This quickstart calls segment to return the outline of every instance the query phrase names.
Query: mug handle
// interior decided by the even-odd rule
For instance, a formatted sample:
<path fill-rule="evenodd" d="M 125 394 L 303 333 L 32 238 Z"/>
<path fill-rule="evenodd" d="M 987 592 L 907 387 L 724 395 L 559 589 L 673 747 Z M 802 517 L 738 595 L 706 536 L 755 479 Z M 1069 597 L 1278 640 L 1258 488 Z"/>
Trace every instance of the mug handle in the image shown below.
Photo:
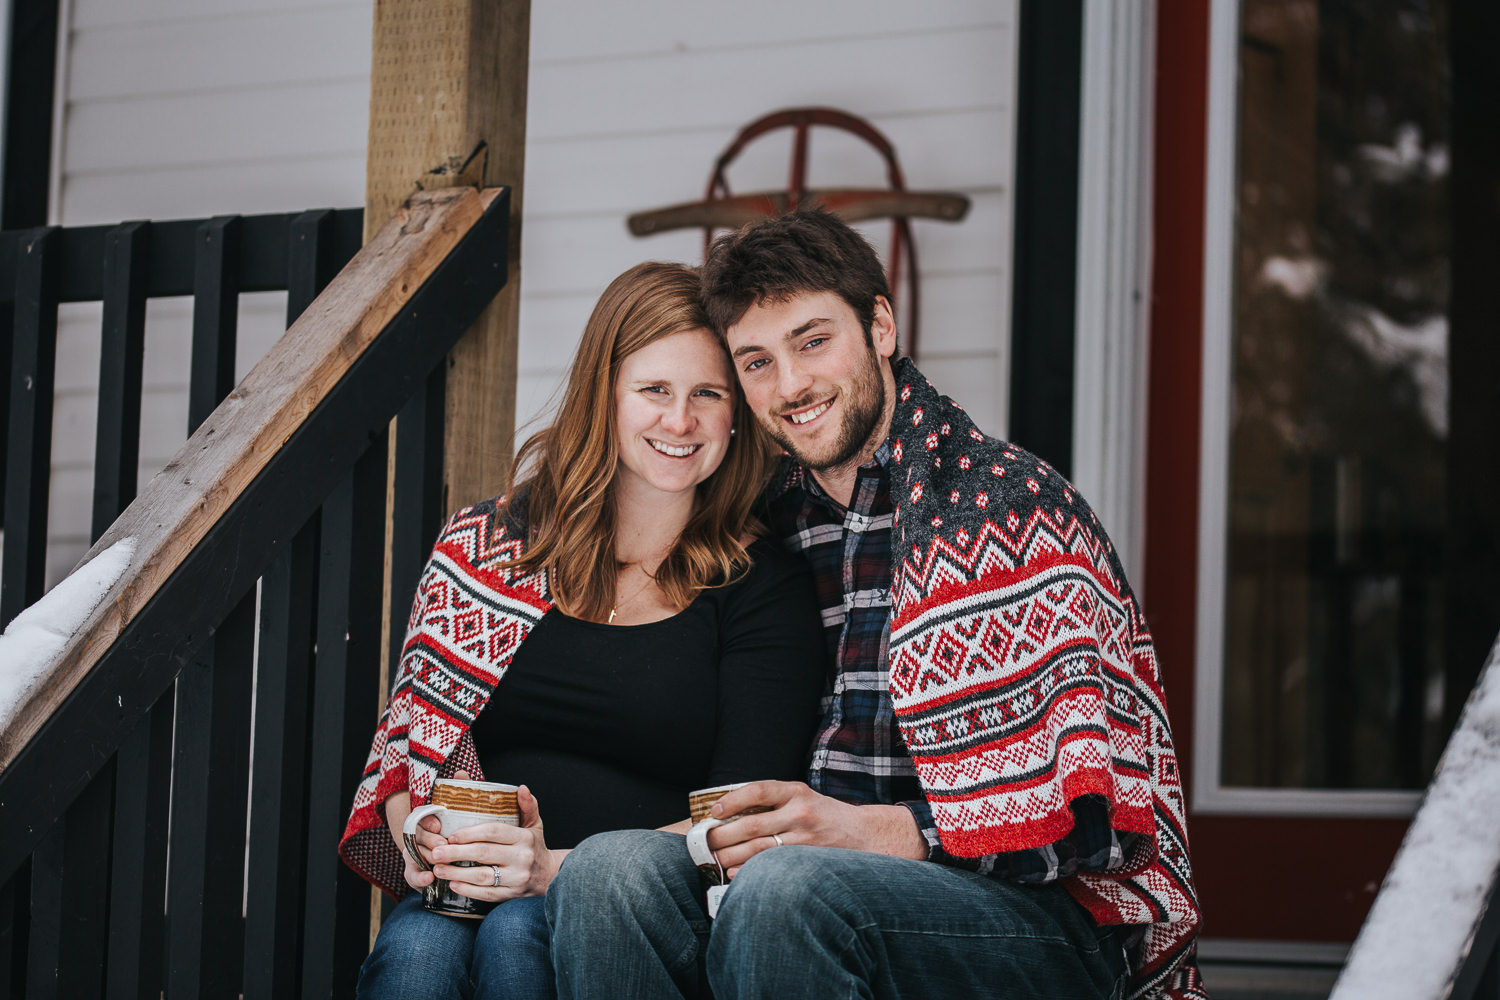
<path fill-rule="evenodd" d="M 420 853 L 415 838 L 418 823 L 424 818 L 447 811 L 443 805 L 429 803 L 412 810 L 403 822 L 403 838 L 407 853 L 416 867 L 424 871 L 431 870 L 432 866 L 427 863 Z"/>
<path fill-rule="evenodd" d="M 723 824 L 725 820 L 708 816 L 691 827 L 686 836 L 688 851 L 695 865 L 707 875 L 716 871 L 719 885 L 724 882 L 724 872 L 707 844 L 707 834 L 713 828 Z"/>

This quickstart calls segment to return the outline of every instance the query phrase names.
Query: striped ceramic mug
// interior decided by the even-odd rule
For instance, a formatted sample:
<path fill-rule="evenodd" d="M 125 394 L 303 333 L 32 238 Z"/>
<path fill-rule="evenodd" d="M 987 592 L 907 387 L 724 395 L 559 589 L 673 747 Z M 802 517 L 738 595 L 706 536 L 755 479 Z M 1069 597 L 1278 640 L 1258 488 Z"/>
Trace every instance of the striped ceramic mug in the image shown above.
<path fill-rule="evenodd" d="M 432 869 L 417 849 L 416 836 L 418 822 L 429 816 L 437 816 L 441 824 L 441 835 L 445 838 L 466 827 L 496 822 L 514 826 L 520 823 L 516 785 L 457 779 L 438 779 L 434 784 L 430 802 L 413 810 L 402 825 L 407 853 L 420 871 Z M 436 879 L 423 890 L 423 906 L 431 911 L 457 917 L 482 918 L 497 904 L 478 900 L 454 892 L 447 880 Z M 475 862 L 458 861 L 454 864 L 459 867 L 473 867 Z"/>

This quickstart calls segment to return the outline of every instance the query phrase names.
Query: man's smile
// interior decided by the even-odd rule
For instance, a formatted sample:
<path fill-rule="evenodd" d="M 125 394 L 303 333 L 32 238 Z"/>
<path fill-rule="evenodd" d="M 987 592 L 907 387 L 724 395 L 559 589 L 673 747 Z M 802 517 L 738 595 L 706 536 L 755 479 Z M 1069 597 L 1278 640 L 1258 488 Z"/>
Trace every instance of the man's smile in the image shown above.
<path fill-rule="evenodd" d="M 825 413 L 833 405 L 836 395 L 802 410 L 783 414 L 784 419 L 796 425 L 802 425 L 810 422 Z"/>

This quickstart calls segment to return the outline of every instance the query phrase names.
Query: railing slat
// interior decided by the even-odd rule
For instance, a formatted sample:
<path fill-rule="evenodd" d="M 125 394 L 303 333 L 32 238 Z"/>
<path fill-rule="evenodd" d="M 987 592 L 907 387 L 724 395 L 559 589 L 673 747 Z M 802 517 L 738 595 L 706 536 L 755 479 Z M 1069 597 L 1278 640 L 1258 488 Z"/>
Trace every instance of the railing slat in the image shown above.
<path fill-rule="evenodd" d="M 44 587 L 46 526 L 49 489 L 57 322 L 56 269 L 52 251 L 56 241 L 56 229 L 34 229 L 22 243 L 18 257 L 7 454 L 5 513 L 6 534 L 0 580 L 0 628 L 4 628 L 19 612 L 42 595 Z"/>
<path fill-rule="evenodd" d="M 227 878 L 242 885 L 249 747 L 249 714 L 252 690 L 256 598 L 253 589 L 242 597 L 197 656 L 196 668 L 185 669 L 177 679 L 168 911 L 167 972 L 168 995 L 236 996 L 239 991 L 243 944 L 243 922 L 238 898 L 232 908 L 225 903 L 231 894 L 209 888 Z M 188 431 L 192 433 L 210 416 L 233 387 L 237 337 L 239 216 L 221 216 L 201 225 L 197 234 Z"/>
<path fill-rule="evenodd" d="M 149 222 L 132 222 L 114 228 L 106 239 L 103 263 L 104 285 L 91 541 L 97 540 L 135 496 L 138 469 L 146 304 L 145 281 L 152 229 Z"/>
<path fill-rule="evenodd" d="M 190 667 L 178 676 L 172 780 L 171 854 L 169 858 L 166 954 L 166 993 L 170 996 L 234 997 L 238 995 L 243 954 L 242 879 L 245 862 L 245 785 L 249 762 L 249 708 L 254 675 L 255 591 L 242 596 Z M 187 394 L 187 434 L 196 431 L 234 386 L 234 355 L 239 325 L 239 216 L 220 216 L 199 225 L 193 261 L 192 369 Z"/>
<path fill-rule="evenodd" d="M 30 863 L 29 859 L 15 875 L 0 885 L 0 990 L 8 997 L 24 996 L 26 957 L 28 948 Z"/>
<path fill-rule="evenodd" d="M 31 919 L 26 996 L 35 999 L 86 1000 L 102 996 L 107 895 L 102 889 L 109 884 L 110 867 L 109 834 L 114 788 L 114 769 L 106 766 L 97 774 L 34 854 L 31 888 Z"/>
<path fill-rule="evenodd" d="M 244 873 L 249 745 L 249 718 L 252 693 L 255 598 L 253 587 L 226 616 L 210 642 L 212 657 L 201 656 L 178 677 L 169 864 L 167 996 L 234 999 L 239 993 L 243 954 L 242 894 Z"/>
<path fill-rule="evenodd" d="M 64 861 L 63 880 L 60 889 L 63 935 L 58 981 L 60 995 L 71 1000 L 88 1000 L 102 997 L 103 992 L 108 912 L 108 892 L 112 862 L 110 846 L 116 773 L 112 762 L 99 772 L 69 810 L 63 825 Z"/>
<path fill-rule="evenodd" d="M 28 952 L 24 995 L 29 1000 L 56 1000 L 59 996 L 57 977 L 61 960 L 62 922 L 60 893 L 64 853 L 64 846 L 59 836 L 51 835 L 38 845 L 32 856 L 31 894 L 28 927 Z M 60 822 L 53 827 L 53 831 L 61 832 Z"/>
<path fill-rule="evenodd" d="M 165 941 L 165 891 L 173 728 L 174 692 L 169 689 L 122 743 L 116 759 L 116 795 L 108 945 L 106 995 L 111 1000 L 127 1000 L 159 996 L 163 987 L 163 964 Z"/>
<path fill-rule="evenodd" d="M 368 948 L 369 886 L 337 858 L 336 847 L 369 747 L 369 731 L 377 709 L 378 663 L 381 631 L 381 589 L 385 514 L 383 500 L 387 466 L 386 436 L 381 435 L 323 505 L 318 599 L 319 613 L 310 749 L 302 997 L 352 996 L 359 966 Z"/>
<path fill-rule="evenodd" d="M 443 445 L 446 373 L 441 367 L 431 372 L 397 417 L 395 437 L 396 452 L 392 494 L 391 589 L 391 627 L 386 661 L 391 675 L 400 657 L 406 612 L 428 554 L 447 513 L 443 491 Z"/>
<path fill-rule="evenodd" d="M 0 442 L 9 442 L 9 429 L 12 369 L 14 348 L 14 311 L 0 303 Z M 8 460 L 0 460 L 0 529 L 4 526 L 4 512 L 8 464 Z M 4 287 L 4 282 L 0 282 L 0 287 Z"/>
<path fill-rule="evenodd" d="M 337 270 L 331 251 L 335 214 L 330 209 L 304 212 L 291 221 L 289 228 L 286 319 L 288 327 L 294 323 L 333 277 Z"/>
<path fill-rule="evenodd" d="M 211 414 L 233 387 L 237 338 L 239 229 L 239 216 L 215 217 L 200 227 L 195 257 L 192 355 L 189 400 L 189 431 L 190 435 Z"/>
<path fill-rule="evenodd" d="M 248 1000 L 273 1000 L 296 995 L 304 884 L 304 812 L 308 706 L 311 683 L 318 546 L 316 518 L 303 528 L 262 577 L 260 638 L 256 680 L 254 760 L 251 789 L 248 880 L 246 902 L 244 998 Z"/>

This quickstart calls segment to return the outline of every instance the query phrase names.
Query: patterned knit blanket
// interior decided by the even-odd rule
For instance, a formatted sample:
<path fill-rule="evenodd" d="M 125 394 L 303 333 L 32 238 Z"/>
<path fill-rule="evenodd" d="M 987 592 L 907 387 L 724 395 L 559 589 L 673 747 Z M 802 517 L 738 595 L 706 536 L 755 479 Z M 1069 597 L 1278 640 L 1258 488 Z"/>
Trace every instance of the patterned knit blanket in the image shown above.
<path fill-rule="evenodd" d="M 896 713 L 947 851 L 965 857 L 1039 847 L 1060 841 L 1073 827 L 1070 801 L 1085 794 L 1104 796 L 1116 831 L 1138 834 L 1121 870 L 1067 878 L 1065 884 L 1101 925 L 1145 925 L 1131 956 L 1132 997 L 1204 997 L 1195 964 L 1199 912 L 1188 859 L 1184 804 L 1153 642 L 1113 547 L 1088 504 L 1065 479 L 1035 455 L 982 434 L 958 405 L 938 393 L 905 358 L 895 365 L 897 399 L 891 433 L 895 518 L 890 688 Z"/>
<path fill-rule="evenodd" d="M 377 729 L 339 850 L 346 863 L 377 887 L 398 898 L 408 892 L 401 858 L 378 807 L 390 794 L 409 790 L 413 807 L 427 802 L 435 778 L 466 770 L 477 780 L 483 777 L 469 728 L 490 697 L 525 637 L 551 606 L 545 573 L 520 576 L 494 567 L 521 556 L 525 532 L 517 520 L 497 513 L 498 497 L 457 512 L 444 528 L 420 579 L 406 631 L 399 667 Z"/>

